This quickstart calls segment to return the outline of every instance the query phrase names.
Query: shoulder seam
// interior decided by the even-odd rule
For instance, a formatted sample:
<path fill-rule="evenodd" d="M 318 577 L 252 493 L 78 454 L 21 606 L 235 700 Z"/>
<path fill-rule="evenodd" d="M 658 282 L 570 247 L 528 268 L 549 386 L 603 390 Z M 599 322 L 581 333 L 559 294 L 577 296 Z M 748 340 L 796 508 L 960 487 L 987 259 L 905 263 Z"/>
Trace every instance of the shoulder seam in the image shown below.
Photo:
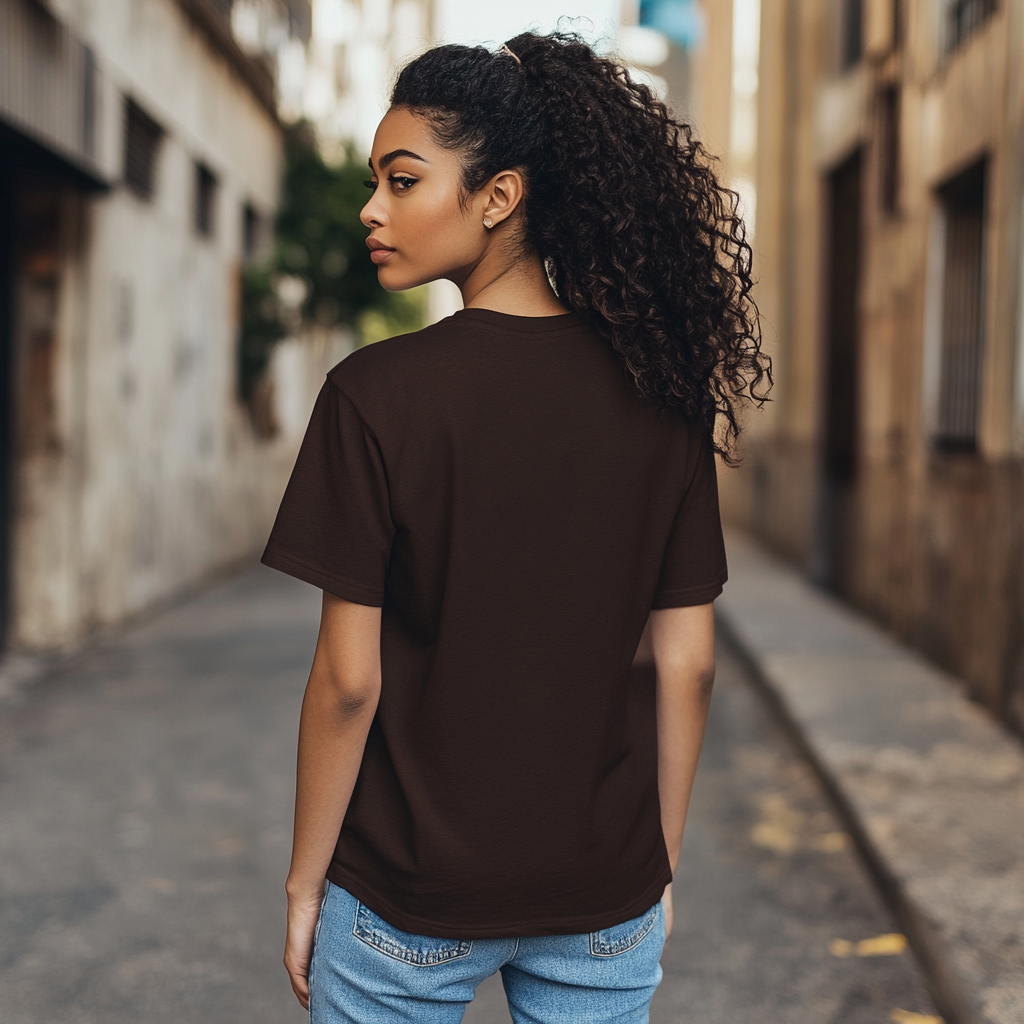
<path fill-rule="evenodd" d="M 347 402 L 356 414 L 364 428 L 373 438 L 378 447 L 380 443 L 375 432 L 366 419 L 356 402 L 329 373 L 326 378 L 328 383 L 338 392 L 339 396 Z"/>

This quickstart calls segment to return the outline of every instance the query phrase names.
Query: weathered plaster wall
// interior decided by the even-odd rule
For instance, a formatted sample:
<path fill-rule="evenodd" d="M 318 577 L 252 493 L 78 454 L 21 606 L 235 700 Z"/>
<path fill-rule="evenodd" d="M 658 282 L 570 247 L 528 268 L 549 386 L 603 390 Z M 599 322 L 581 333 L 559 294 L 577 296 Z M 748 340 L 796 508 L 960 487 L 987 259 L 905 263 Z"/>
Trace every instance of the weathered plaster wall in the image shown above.
<path fill-rule="evenodd" d="M 154 199 L 146 203 L 120 185 L 97 199 L 60 188 L 61 234 L 46 344 L 26 325 L 16 333 L 18 392 L 11 642 L 39 648 L 73 640 L 94 625 L 118 621 L 233 561 L 258 551 L 266 537 L 304 425 L 304 413 L 281 416 L 282 428 L 272 440 L 258 439 L 236 394 L 236 342 L 243 205 L 248 201 L 269 219 L 277 204 L 282 152 L 279 126 L 173 0 L 82 0 L 64 5 L 78 33 L 94 47 L 104 77 L 100 113 L 105 165 L 120 169 L 122 95 L 133 96 L 163 127 Z M 289 357 L 275 360 L 279 405 L 307 411 L 325 370 L 344 350 L 322 340 L 288 348 Z M 218 177 L 212 237 L 202 238 L 193 230 L 194 160 L 204 161 Z"/>
<path fill-rule="evenodd" d="M 811 571 L 820 539 L 820 461 L 827 235 L 827 175 L 856 147 L 863 153 L 863 262 L 860 288 L 859 459 L 846 596 L 967 680 L 973 691 L 996 710 L 1007 711 L 1020 701 L 1024 721 L 1024 468 L 1020 436 L 1021 316 L 1021 204 L 1024 180 L 1024 7 L 1007 3 L 955 52 L 942 53 L 940 5 L 914 0 L 903 3 L 903 42 L 897 47 L 879 45 L 846 72 L 837 66 L 837 1 L 762 0 L 758 172 L 758 297 L 778 380 L 768 412 L 750 417 L 745 468 L 721 473 L 725 516 L 751 529 Z M 975 455 L 943 454 L 932 444 L 936 387 L 930 310 L 937 298 L 928 276 L 937 254 L 937 186 L 983 155 L 987 156 L 985 338 L 979 452 Z M 900 193 L 895 216 L 882 209 L 878 94 L 888 84 L 900 90 Z M 891 4 L 864 5 L 873 17 Z"/>

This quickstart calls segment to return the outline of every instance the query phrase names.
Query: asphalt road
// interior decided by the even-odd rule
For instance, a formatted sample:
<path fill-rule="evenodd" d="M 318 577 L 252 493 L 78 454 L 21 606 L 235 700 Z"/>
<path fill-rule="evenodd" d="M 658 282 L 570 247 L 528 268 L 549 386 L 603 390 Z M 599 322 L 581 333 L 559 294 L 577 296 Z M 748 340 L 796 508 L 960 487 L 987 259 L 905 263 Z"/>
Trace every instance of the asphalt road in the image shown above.
<path fill-rule="evenodd" d="M 292 998 L 280 961 L 296 725 L 301 694 L 315 636 L 319 594 L 263 567 L 255 567 L 170 610 L 108 637 L 17 697 L 0 700 L 0 1020 L 7 1024 L 299 1024 L 306 1016 Z M 925 1024 L 931 1011 L 915 963 L 890 935 L 895 931 L 809 770 L 767 714 L 730 651 L 721 650 L 713 711 L 675 890 L 676 930 L 663 956 L 665 977 L 651 1009 L 654 1024 L 882 1024 Z M 468 1024 L 508 1022 L 498 977 L 484 983 L 466 1015 Z"/>

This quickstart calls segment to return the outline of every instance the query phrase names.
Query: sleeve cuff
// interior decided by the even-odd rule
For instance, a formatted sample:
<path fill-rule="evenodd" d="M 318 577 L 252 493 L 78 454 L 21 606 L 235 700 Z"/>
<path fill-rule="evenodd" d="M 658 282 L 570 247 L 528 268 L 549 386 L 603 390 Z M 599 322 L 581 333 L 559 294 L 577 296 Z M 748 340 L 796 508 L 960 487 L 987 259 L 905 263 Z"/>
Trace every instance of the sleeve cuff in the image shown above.
<path fill-rule="evenodd" d="M 312 565 L 274 548 L 268 547 L 260 558 L 263 564 L 301 580 L 338 597 L 359 604 L 374 607 L 382 607 L 384 602 L 384 593 L 382 588 L 368 586 L 339 576 L 318 566 Z"/>
<path fill-rule="evenodd" d="M 679 607 L 695 606 L 711 603 L 722 593 L 724 584 L 727 579 L 727 575 L 723 575 L 720 579 L 712 583 L 680 588 L 661 589 L 656 592 L 651 606 L 651 610 Z"/>

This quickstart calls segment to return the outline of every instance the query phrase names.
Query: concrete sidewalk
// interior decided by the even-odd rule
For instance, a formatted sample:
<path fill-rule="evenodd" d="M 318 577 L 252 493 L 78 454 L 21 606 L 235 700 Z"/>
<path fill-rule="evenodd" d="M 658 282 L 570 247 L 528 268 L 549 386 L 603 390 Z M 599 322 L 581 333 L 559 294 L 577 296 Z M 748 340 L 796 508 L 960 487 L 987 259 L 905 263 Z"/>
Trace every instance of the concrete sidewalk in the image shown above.
<path fill-rule="evenodd" d="M 818 589 L 742 534 L 729 532 L 728 541 L 730 580 L 718 604 L 721 623 L 808 755 L 846 819 L 846 823 L 928 976 L 933 997 L 948 1024 L 1021 1024 L 1024 1020 L 1024 750 L 1019 742 L 962 695 L 957 683 L 849 608 Z"/>

